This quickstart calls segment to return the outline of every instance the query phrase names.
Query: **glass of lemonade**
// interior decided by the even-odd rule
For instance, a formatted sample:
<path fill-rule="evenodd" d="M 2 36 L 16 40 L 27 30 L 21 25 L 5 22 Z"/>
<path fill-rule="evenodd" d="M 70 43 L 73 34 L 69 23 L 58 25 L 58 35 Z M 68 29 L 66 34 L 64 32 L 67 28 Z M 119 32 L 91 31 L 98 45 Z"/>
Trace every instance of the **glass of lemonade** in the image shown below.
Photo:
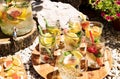
<path fill-rule="evenodd" d="M 23 35 L 31 31 L 34 25 L 32 13 L 31 5 L 29 0 L 2 0 L 2 2 L 0 4 L 0 24 L 2 32 L 7 35 L 12 36 L 14 31 L 14 28 L 16 28 L 17 36 Z"/>
<path fill-rule="evenodd" d="M 81 33 L 82 27 L 80 23 L 81 21 L 80 17 L 72 17 L 70 18 L 68 24 L 69 22 L 69 31 L 75 33 L 79 33 L 80 31 Z"/>
<path fill-rule="evenodd" d="M 69 50 L 65 51 L 66 50 L 62 51 L 62 55 L 58 58 L 57 63 L 58 70 L 60 75 L 62 79 L 78 79 L 76 78 L 81 76 L 80 69 L 80 59 L 82 58 L 82 54 L 78 51 L 80 50 L 75 50 L 67 51 Z"/>
<path fill-rule="evenodd" d="M 94 39 L 99 39 L 100 38 L 102 33 L 103 25 L 101 22 L 94 21 L 90 21 L 90 26 L 86 28 L 85 33 L 86 37 L 89 38 L 90 38 L 90 30 Z"/>
<path fill-rule="evenodd" d="M 46 26 L 47 31 L 55 36 L 56 36 L 56 49 L 60 47 L 59 46 L 61 40 L 61 36 L 62 32 L 60 27 L 59 20 L 56 21 L 51 23 L 49 23 L 47 27 Z"/>
<path fill-rule="evenodd" d="M 66 32 L 65 34 L 64 32 L 64 39 L 65 45 L 65 49 L 70 50 L 77 49 L 79 47 L 80 43 L 80 37 L 75 33 L 70 32 Z"/>
<path fill-rule="evenodd" d="M 55 61 L 52 61 L 56 59 L 55 58 L 53 54 L 54 54 L 55 46 L 56 41 L 55 43 L 56 37 L 48 32 L 47 33 L 41 34 L 39 36 L 39 46 L 40 58 L 40 62 L 43 63 L 52 63 Z"/>

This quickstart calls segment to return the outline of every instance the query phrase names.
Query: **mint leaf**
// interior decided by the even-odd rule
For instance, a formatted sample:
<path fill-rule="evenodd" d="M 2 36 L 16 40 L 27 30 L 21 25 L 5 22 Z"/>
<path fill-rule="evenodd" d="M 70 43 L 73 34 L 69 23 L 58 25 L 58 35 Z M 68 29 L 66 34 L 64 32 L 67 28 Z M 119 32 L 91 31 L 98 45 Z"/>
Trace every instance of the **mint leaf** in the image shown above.
<path fill-rule="evenodd" d="M 102 57 L 102 55 L 99 51 L 99 53 L 95 54 L 94 55 L 99 58 L 100 57 Z"/>
<path fill-rule="evenodd" d="M 66 56 L 72 53 L 69 51 L 65 51 L 64 54 L 64 56 Z"/>

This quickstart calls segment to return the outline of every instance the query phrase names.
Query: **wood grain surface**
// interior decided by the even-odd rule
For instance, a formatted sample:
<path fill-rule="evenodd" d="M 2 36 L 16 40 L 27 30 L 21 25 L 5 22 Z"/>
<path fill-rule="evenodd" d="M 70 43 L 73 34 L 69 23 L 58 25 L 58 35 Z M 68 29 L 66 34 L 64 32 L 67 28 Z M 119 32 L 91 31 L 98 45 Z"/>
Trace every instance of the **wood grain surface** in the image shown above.
<path fill-rule="evenodd" d="M 12 38 L 12 37 L 4 35 L 0 30 L 0 58 L 2 56 L 6 56 L 10 54 L 11 55 L 20 50 L 21 49 L 23 49 L 31 45 L 32 43 L 33 45 L 33 42 L 37 36 L 38 34 L 36 22 L 34 20 L 34 26 L 32 30 L 28 33 L 22 36 L 20 36 L 15 39 Z"/>
<path fill-rule="evenodd" d="M 57 69 L 49 64 L 40 64 L 39 61 L 40 63 L 39 57 L 40 55 L 38 54 L 40 54 L 38 50 L 38 47 L 36 47 L 34 51 L 32 53 L 32 63 L 34 68 L 37 72 L 37 73 L 43 77 L 43 78 L 48 79 L 61 79 L 60 75 L 59 74 L 58 70 L 55 70 Z M 107 75 L 110 71 L 112 67 L 113 60 L 112 57 L 111 52 L 109 49 L 108 52 L 106 53 L 107 57 L 106 55 L 107 59 L 106 57 L 107 60 L 104 62 L 104 66 L 100 68 L 95 70 L 91 70 L 84 72 L 82 72 L 82 75 L 76 79 L 103 79 L 106 75 L 107 77 Z"/>

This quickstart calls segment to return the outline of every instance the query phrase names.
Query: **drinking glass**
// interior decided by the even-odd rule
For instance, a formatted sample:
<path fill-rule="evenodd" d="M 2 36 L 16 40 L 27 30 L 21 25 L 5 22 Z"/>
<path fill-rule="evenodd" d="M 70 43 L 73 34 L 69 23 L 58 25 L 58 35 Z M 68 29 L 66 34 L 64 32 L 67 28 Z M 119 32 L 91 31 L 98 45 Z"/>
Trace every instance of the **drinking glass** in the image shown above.
<path fill-rule="evenodd" d="M 14 28 L 18 29 L 17 30 L 17 36 L 23 35 L 31 31 L 34 25 L 32 13 L 31 5 L 29 0 L 2 0 L 0 4 L 0 24 L 2 32 L 7 35 L 12 36 L 14 31 Z"/>
<path fill-rule="evenodd" d="M 69 22 L 69 31 L 74 33 L 78 33 L 81 32 L 82 28 L 81 23 L 80 25 L 81 19 L 78 15 L 78 17 L 72 17 L 70 18 L 68 24 Z"/>
<path fill-rule="evenodd" d="M 56 37 L 48 32 L 47 33 L 41 34 L 39 36 L 39 47 L 40 57 L 40 61 L 43 63 L 53 63 L 55 59 L 54 53 L 55 47 L 55 42 L 56 44 L 55 40 L 56 42 Z"/>
<path fill-rule="evenodd" d="M 94 21 L 90 21 L 90 26 L 86 28 L 85 33 L 86 37 L 90 39 L 91 39 L 91 34 L 94 39 L 95 40 L 96 39 L 100 39 L 102 33 L 103 25 L 101 22 Z M 90 34 L 90 32 L 91 32 L 91 33 Z"/>
<path fill-rule="evenodd" d="M 86 53 L 90 53 L 93 54 L 95 58 L 92 60 L 95 61 L 95 64 L 89 64 L 89 67 L 98 68 L 104 65 L 104 60 L 103 62 L 105 50 L 105 46 L 103 42 L 98 42 L 94 43 L 96 42 L 92 43 L 91 41 L 88 41 L 87 44 L 87 50 L 88 52 Z M 90 62 L 89 59 L 88 61 Z"/>
<path fill-rule="evenodd" d="M 59 43 L 60 45 L 62 31 L 61 30 L 59 20 L 54 21 L 56 22 L 50 22 L 46 28 L 48 32 L 54 35 L 55 37 L 56 35 L 56 49 L 60 48 L 59 47 Z"/>
<path fill-rule="evenodd" d="M 68 51 L 64 51 L 66 50 L 62 51 L 62 55 L 58 58 L 57 63 L 57 65 L 56 65 L 58 68 L 59 73 L 62 79 L 78 79 L 76 78 L 81 76 L 80 69 L 80 61 L 79 61 L 81 57 L 80 53 L 78 50 Z"/>
<path fill-rule="evenodd" d="M 77 49 L 79 47 L 80 43 L 80 37 L 75 33 L 70 32 L 66 32 L 65 34 L 64 32 L 64 39 L 65 45 L 65 49 L 70 50 Z"/>

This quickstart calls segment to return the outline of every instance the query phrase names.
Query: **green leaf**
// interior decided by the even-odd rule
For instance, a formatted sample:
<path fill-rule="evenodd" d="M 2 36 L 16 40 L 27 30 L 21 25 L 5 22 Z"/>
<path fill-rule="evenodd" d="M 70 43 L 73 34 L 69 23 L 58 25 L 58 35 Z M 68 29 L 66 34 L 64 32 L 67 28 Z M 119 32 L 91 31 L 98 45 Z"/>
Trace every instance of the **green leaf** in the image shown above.
<path fill-rule="evenodd" d="M 95 38 L 94 41 L 96 43 L 100 43 L 100 39 L 99 38 Z"/>
<path fill-rule="evenodd" d="M 69 51 L 65 51 L 64 54 L 64 56 L 66 56 L 72 53 Z"/>
<path fill-rule="evenodd" d="M 7 18 L 10 20 L 15 20 L 14 17 L 13 17 L 8 14 L 7 13 Z"/>
<path fill-rule="evenodd" d="M 102 57 L 102 55 L 99 51 L 99 53 L 95 54 L 96 57 Z"/>
<path fill-rule="evenodd" d="M 77 32 L 79 33 L 76 33 L 78 37 L 81 37 L 81 32 Z"/>

